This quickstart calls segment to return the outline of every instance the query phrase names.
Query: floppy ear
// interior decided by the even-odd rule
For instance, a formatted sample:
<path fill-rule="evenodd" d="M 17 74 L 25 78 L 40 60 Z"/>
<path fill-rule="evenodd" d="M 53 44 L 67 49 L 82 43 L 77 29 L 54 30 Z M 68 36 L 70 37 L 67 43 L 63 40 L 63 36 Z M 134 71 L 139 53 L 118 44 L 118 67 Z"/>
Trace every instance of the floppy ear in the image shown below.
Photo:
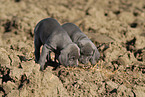
<path fill-rule="evenodd" d="M 68 65 L 68 61 L 67 63 L 68 59 L 68 55 L 67 57 L 68 54 L 62 51 L 59 56 L 59 61 L 62 65 L 67 66 Z"/>
<path fill-rule="evenodd" d="M 100 54 L 98 50 L 99 49 L 95 49 L 93 52 L 92 58 L 90 60 L 91 64 L 94 65 L 96 64 L 96 60 L 98 60 L 100 56 Z"/>
<path fill-rule="evenodd" d="M 85 41 L 81 41 L 76 43 L 79 48 L 83 48 L 83 47 L 86 42 Z"/>
<path fill-rule="evenodd" d="M 97 48 L 96 47 L 95 54 L 95 59 L 98 60 L 100 56 L 100 54 Z"/>
<path fill-rule="evenodd" d="M 78 42 L 77 44 L 80 49 L 82 46 L 83 46 L 81 42 Z"/>

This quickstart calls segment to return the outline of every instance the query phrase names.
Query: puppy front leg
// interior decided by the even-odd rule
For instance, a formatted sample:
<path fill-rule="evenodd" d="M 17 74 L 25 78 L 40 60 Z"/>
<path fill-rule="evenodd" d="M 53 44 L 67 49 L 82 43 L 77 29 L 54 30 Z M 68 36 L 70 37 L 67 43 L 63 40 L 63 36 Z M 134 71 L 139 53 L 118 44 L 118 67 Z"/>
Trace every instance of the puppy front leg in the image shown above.
<path fill-rule="evenodd" d="M 40 56 L 40 48 L 42 44 L 40 40 L 40 39 L 35 36 L 34 42 L 35 50 L 34 55 L 35 53 L 35 62 L 38 63 Z"/>
<path fill-rule="evenodd" d="M 52 62 L 51 56 L 51 52 L 48 52 L 47 59 L 46 57 L 47 61 L 48 62 Z"/>
<path fill-rule="evenodd" d="M 49 54 L 50 50 L 47 46 L 46 44 L 45 44 L 42 49 L 41 55 L 38 63 L 40 64 L 40 70 L 43 71 L 44 69 L 45 61 L 47 56 L 47 54 L 49 59 Z"/>

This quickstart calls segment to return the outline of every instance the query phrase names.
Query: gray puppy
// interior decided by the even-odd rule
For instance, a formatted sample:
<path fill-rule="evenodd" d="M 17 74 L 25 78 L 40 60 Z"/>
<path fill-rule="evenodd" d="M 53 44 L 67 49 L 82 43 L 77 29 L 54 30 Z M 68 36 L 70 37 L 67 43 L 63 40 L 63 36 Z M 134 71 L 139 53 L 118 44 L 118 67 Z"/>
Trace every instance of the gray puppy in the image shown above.
<path fill-rule="evenodd" d="M 66 30 L 73 42 L 77 44 L 79 46 L 80 50 L 80 56 L 79 61 L 84 64 L 87 64 L 90 60 L 91 64 L 95 65 L 96 64 L 96 60 L 98 60 L 100 56 L 100 54 L 98 50 L 94 44 L 92 42 L 79 28 L 79 27 L 72 23 L 66 23 L 62 25 L 63 29 Z"/>
<path fill-rule="evenodd" d="M 36 26 L 34 30 L 34 35 L 35 35 L 34 39 L 35 51 L 35 62 L 39 64 L 40 64 L 40 70 L 44 70 L 45 60 L 46 62 L 46 59 L 47 55 L 49 59 L 47 60 L 51 59 L 50 54 L 51 50 L 52 51 L 58 55 L 58 59 L 60 63 L 66 66 L 70 65 L 68 66 L 78 65 L 78 59 L 80 55 L 80 50 L 78 46 L 74 43 L 72 41 L 68 35 L 67 33 L 55 19 L 50 18 L 46 18 L 46 19 L 41 20 Z M 40 47 L 43 45 L 42 51 L 40 57 Z"/>

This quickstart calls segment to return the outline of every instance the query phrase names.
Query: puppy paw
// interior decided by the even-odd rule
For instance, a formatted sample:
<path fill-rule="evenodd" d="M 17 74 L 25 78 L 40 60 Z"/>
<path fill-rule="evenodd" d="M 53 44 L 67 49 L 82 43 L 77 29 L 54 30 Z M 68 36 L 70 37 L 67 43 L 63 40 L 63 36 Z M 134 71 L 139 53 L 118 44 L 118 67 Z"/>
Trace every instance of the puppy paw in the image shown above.
<path fill-rule="evenodd" d="M 40 71 L 43 71 L 44 69 L 44 65 L 41 65 L 40 67 Z"/>
<path fill-rule="evenodd" d="M 34 59 L 35 63 L 38 63 L 38 60 L 35 59 L 35 61 Z"/>

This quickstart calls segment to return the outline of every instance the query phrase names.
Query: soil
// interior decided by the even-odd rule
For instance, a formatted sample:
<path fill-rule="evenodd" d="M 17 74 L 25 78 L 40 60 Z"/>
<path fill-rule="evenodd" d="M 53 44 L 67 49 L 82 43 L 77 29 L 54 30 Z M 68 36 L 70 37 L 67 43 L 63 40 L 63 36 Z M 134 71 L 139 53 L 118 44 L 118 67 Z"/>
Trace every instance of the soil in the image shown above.
<path fill-rule="evenodd" d="M 0 96 L 5 97 L 70 97 L 115 97 L 143 97 L 145 94 L 145 4 L 144 0 L 0 0 Z M 77 67 L 65 67 L 61 65 L 59 67 L 54 63 L 49 63 L 46 68 L 43 72 L 39 70 L 40 66 L 34 62 L 34 33 L 33 31 L 36 24 L 41 20 L 48 17 L 55 18 L 61 24 L 68 22 L 74 23 L 90 38 L 100 51 L 101 56 L 96 65 L 93 66 L 89 64 L 81 64 Z"/>

